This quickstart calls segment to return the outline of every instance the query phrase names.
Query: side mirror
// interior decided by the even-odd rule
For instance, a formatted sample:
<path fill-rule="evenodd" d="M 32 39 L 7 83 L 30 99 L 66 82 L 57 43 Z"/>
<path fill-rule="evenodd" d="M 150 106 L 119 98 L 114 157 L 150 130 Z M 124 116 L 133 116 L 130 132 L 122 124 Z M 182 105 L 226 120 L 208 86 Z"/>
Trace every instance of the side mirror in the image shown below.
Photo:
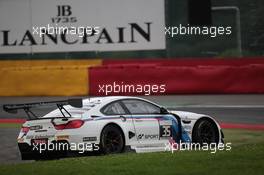
<path fill-rule="evenodd" d="M 162 107 L 160 109 L 160 113 L 163 114 L 169 114 L 168 110 L 166 108 Z"/>

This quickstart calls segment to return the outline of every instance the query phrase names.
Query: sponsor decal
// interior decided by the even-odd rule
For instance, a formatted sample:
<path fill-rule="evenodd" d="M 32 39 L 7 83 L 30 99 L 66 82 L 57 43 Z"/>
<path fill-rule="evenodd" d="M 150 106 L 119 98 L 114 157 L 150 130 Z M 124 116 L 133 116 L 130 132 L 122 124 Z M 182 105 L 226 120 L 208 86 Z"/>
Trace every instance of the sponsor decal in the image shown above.
<path fill-rule="evenodd" d="M 69 139 L 69 135 L 59 135 L 61 136 L 56 136 L 56 140 L 68 140 Z"/>
<path fill-rule="evenodd" d="M 47 132 L 47 130 L 37 130 L 34 132 Z"/>
<path fill-rule="evenodd" d="M 159 135 L 157 134 L 139 134 L 138 137 L 139 140 L 144 139 L 159 139 Z"/>
<path fill-rule="evenodd" d="M 67 45 L 72 45 L 76 44 L 81 45 L 88 45 L 92 42 L 97 45 L 106 44 L 125 43 L 129 42 L 130 43 L 136 43 L 140 41 L 136 38 L 136 34 L 142 36 L 146 42 L 151 42 L 151 34 L 150 36 L 151 28 L 151 22 L 146 22 L 142 24 L 136 23 L 131 23 L 127 24 L 127 27 L 123 27 L 122 30 L 127 30 L 129 34 L 126 37 L 130 38 L 127 40 L 122 39 L 125 38 L 123 31 L 117 36 L 113 36 L 109 30 L 114 30 L 109 28 L 102 28 L 99 34 L 99 29 L 93 29 L 89 35 L 87 33 L 87 27 L 82 27 L 82 29 L 75 27 L 69 27 L 71 28 L 65 27 L 54 26 L 47 24 L 46 26 L 38 27 L 34 27 L 32 32 L 29 30 L 27 30 L 23 33 L 21 38 L 11 39 L 14 33 L 10 30 L 2 30 L 0 33 L 2 36 L 1 46 L 5 47 L 24 46 L 35 46 L 58 45 L 62 44 Z M 116 33 L 120 33 L 121 27 L 117 26 Z M 79 35 L 74 39 L 70 39 L 73 37 L 70 35 Z M 78 32 L 83 29 L 82 33 Z"/>
<path fill-rule="evenodd" d="M 26 135 L 26 139 L 40 139 L 53 138 L 56 136 L 54 135 L 28 135 L 27 137 Z"/>
<path fill-rule="evenodd" d="M 88 1 L 84 0 L 68 1 L 67 3 L 53 0 L 35 0 L 33 1 L 27 0 L 17 2 L 17 6 L 11 6 L 8 1 L 1 2 L 0 10 L 1 22 L 0 31 L 0 53 L 26 53 L 78 51 L 108 51 L 131 50 L 145 50 L 164 49 L 166 48 L 164 31 L 165 23 L 164 0 L 152 0 L 150 7 L 148 0 L 116 0 L 111 2 L 94 0 Z M 140 6 L 143 10 L 136 12 L 125 9 L 134 9 Z M 123 16 L 121 21 L 117 16 Z M 14 10 L 19 14 L 13 15 Z M 122 3 L 122 8 L 119 7 Z M 152 8 L 153 5 L 157 8 Z"/>
<path fill-rule="evenodd" d="M 129 139 L 133 138 L 135 135 L 135 133 L 130 131 L 128 132 L 129 138 Z"/>
<path fill-rule="evenodd" d="M 138 136 L 138 140 L 142 139 L 144 135 L 145 134 L 139 134 Z"/>
<path fill-rule="evenodd" d="M 172 135 L 171 125 L 161 125 L 160 128 L 160 137 L 171 137 Z"/>
<path fill-rule="evenodd" d="M 33 126 L 30 126 L 30 130 L 39 130 L 43 128 L 41 125 L 37 125 Z"/>
<path fill-rule="evenodd" d="M 145 139 L 158 139 L 159 137 L 159 135 L 157 134 L 153 134 L 155 135 L 145 135 Z"/>
<path fill-rule="evenodd" d="M 84 137 L 83 140 L 83 142 L 96 141 L 97 139 L 97 137 Z"/>
<path fill-rule="evenodd" d="M 57 8 L 57 16 L 51 17 L 52 24 L 53 23 L 75 23 L 77 22 L 77 18 L 76 16 L 72 16 L 72 6 L 70 5 L 58 5 L 56 6 Z"/>

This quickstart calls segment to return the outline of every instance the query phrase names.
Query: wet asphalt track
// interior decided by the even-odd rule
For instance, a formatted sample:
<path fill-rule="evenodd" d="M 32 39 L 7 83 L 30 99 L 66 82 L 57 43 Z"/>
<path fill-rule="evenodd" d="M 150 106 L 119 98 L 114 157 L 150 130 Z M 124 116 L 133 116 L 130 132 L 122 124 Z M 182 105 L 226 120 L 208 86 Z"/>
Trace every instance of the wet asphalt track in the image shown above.
<path fill-rule="evenodd" d="M 188 111 L 206 114 L 210 115 L 214 117 L 221 122 L 243 123 L 256 124 L 264 124 L 264 95 L 179 95 L 175 96 L 149 96 L 144 98 L 146 98 L 171 109 Z M 0 147 L 0 164 L 5 163 L 14 163 L 21 162 L 16 142 L 16 139 L 19 129 L 15 128 L 0 128 L 0 138 L 1 142 Z M 0 113 L 0 119 L 5 118 L 26 118 L 26 114 L 22 111 L 15 115 L 6 113 L 2 109 L 2 104 L 13 103 L 21 103 L 32 102 L 47 101 L 60 100 L 67 99 L 67 97 L 0 97 L 0 104 L 1 108 Z M 49 108 L 46 108 L 44 109 L 37 109 L 35 112 L 40 115 L 44 114 L 53 109 Z"/>

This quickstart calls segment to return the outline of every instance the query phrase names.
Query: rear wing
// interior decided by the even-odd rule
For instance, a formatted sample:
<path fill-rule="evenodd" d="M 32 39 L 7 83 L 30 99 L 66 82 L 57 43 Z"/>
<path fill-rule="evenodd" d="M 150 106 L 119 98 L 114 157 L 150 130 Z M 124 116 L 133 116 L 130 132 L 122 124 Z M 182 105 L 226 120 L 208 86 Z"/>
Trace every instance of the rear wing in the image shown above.
<path fill-rule="evenodd" d="M 31 118 L 32 120 L 32 115 L 34 118 L 38 118 L 31 110 L 31 108 L 35 108 L 45 106 L 52 106 L 56 105 L 59 109 L 64 117 L 66 117 L 62 110 L 63 110 L 70 116 L 72 115 L 62 106 L 66 105 L 70 105 L 77 108 L 82 108 L 83 106 L 82 99 L 67 99 L 69 100 L 57 101 L 39 102 L 33 103 L 15 104 L 7 104 L 3 105 L 3 110 L 9 113 L 13 113 L 16 114 L 18 110 L 23 109 L 27 114 L 30 120 Z"/>

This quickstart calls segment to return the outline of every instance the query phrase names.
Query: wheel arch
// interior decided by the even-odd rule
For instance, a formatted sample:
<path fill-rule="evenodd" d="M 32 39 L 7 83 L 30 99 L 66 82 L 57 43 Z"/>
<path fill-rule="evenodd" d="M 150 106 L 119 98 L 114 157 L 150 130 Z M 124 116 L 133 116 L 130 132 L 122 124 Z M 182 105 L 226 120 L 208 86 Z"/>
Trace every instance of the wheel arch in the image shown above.
<path fill-rule="evenodd" d="M 110 126 L 114 126 L 118 128 L 121 132 L 124 142 L 124 147 L 126 144 L 126 138 L 123 130 L 121 126 L 118 124 L 114 122 L 110 122 L 106 124 L 105 124 L 103 128 L 102 128 L 100 132 L 100 136 L 99 141 L 101 142 L 102 133 L 103 131 L 106 127 L 112 125 Z"/>
<path fill-rule="evenodd" d="M 198 121 L 205 120 L 212 122 L 215 126 L 216 130 L 217 128 L 218 138 L 218 142 L 220 143 L 222 138 L 221 131 L 221 129 L 218 123 L 212 118 L 208 116 L 203 116 L 201 117 L 195 121 L 194 125 L 193 123 L 191 138 L 192 136 L 192 141 L 193 139 L 194 132 L 195 126 L 200 122 Z"/>

